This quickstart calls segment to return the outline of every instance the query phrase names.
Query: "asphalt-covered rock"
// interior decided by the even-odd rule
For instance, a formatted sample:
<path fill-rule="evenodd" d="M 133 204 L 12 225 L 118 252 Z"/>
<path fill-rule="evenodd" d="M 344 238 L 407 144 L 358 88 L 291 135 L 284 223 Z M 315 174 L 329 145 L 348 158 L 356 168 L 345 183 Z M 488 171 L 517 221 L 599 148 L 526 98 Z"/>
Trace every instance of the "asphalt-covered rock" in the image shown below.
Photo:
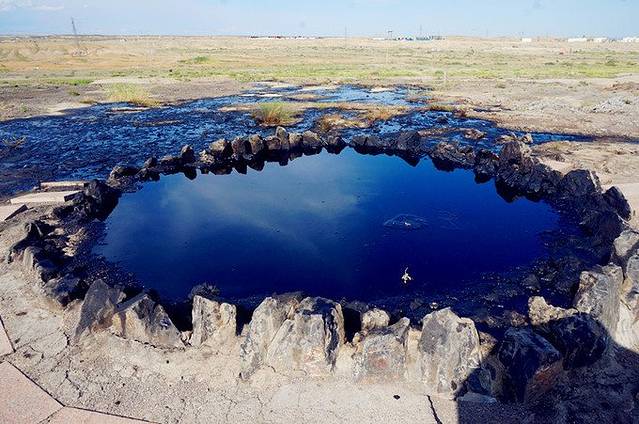
<path fill-rule="evenodd" d="M 543 335 L 563 355 L 563 368 L 570 369 L 591 365 L 600 359 L 608 347 L 609 337 L 605 329 L 590 316 L 579 312 L 574 309 L 565 309 L 549 305 L 543 297 L 534 297 L 529 300 L 529 315 L 531 323 L 537 332 Z"/>
<path fill-rule="evenodd" d="M 254 134 L 248 137 L 248 152 L 254 156 L 257 156 L 261 154 L 264 149 L 264 142 L 261 137 L 261 136 L 257 134 Z"/>
<path fill-rule="evenodd" d="M 208 149 L 208 153 L 213 156 L 214 160 L 225 160 L 230 158 L 233 152 L 231 144 L 228 140 L 224 139 L 219 139 L 209 145 Z"/>
<path fill-rule="evenodd" d="M 83 192 L 84 198 L 80 205 L 81 210 L 90 217 L 94 217 L 104 221 L 117 205 L 121 194 L 119 190 L 113 188 L 101 181 L 97 180 L 93 180 L 88 183 Z"/>
<path fill-rule="evenodd" d="M 436 166 L 440 168 L 460 168 L 471 169 L 475 164 L 475 152 L 473 148 L 469 146 L 460 146 L 459 144 L 446 142 L 439 142 L 429 154 Z"/>
<path fill-rule="evenodd" d="M 604 194 L 604 198 L 606 201 L 623 219 L 628 220 L 632 218 L 633 212 L 627 200 L 621 191 L 615 186 L 613 186 L 607 190 Z"/>
<path fill-rule="evenodd" d="M 615 256 L 620 263 L 624 263 L 639 245 L 639 232 L 631 229 L 626 229 L 615 239 L 614 244 L 614 250 Z"/>
<path fill-rule="evenodd" d="M 318 134 L 314 132 L 310 131 L 305 131 L 302 135 L 302 145 L 305 150 L 317 151 L 321 149 L 323 144 Z"/>
<path fill-rule="evenodd" d="M 636 321 L 639 320 L 639 251 L 634 250 L 634 254 L 628 258 L 624 268 L 625 279 L 622 292 L 622 299 Z"/>
<path fill-rule="evenodd" d="M 243 137 L 236 137 L 231 143 L 232 155 L 233 160 L 243 160 L 247 152 L 247 139 Z"/>
<path fill-rule="evenodd" d="M 474 171 L 477 176 L 485 178 L 491 178 L 495 176 L 498 168 L 499 162 L 499 157 L 493 152 L 489 150 L 485 149 L 481 149 L 476 152 L 475 156 Z"/>
<path fill-rule="evenodd" d="M 589 314 L 597 321 L 606 328 L 611 335 L 615 335 L 618 320 L 621 296 L 621 289 L 623 282 L 623 270 L 618 266 L 612 264 L 607 266 L 598 268 L 594 270 L 583 272 L 580 277 L 579 287 L 574 299 L 573 304 L 578 311 Z"/>
<path fill-rule="evenodd" d="M 421 141 L 421 137 L 417 131 L 405 131 L 400 134 L 397 138 L 394 143 L 394 149 L 401 152 L 416 152 L 420 147 Z"/>
<path fill-rule="evenodd" d="M 406 369 L 407 339 L 410 322 L 407 318 L 403 318 L 394 325 L 381 327 L 370 330 L 360 339 L 356 346 L 356 351 L 353 357 L 353 372 L 356 380 L 377 381 L 394 381 L 403 379 Z"/>
<path fill-rule="evenodd" d="M 283 322 L 272 341 L 267 352 L 267 364 L 280 373 L 288 373 L 296 371 L 302 371 L 310 375 L 326 375 L 331 372 L 335 364 L 338 352 L 345 339 L 344 322 L 341 307 L 338 303 L 327 299 L 317 297 L 313 298 L 309 297 L 302 300 L 296 308 L 294 314 Z"/>
<path fill-rule="evenodd" d="M 163 307 L 155 302 L 146 293 L 141 293 L 133 298 L 118 305 L 112 320 L 110 328 L 113 333 L 119 336 L 127 339 L 150 344 L 157 347 L 170 348 L 178 348 L 184 346 L 179 332 L 165 311 Z"/>
<path fill-rule="evenodd" d="M 196 159 L 195 153 L 192 146 L 188 145 L 184 145 L 181 149 L 179 157 L 180 163 L 183 165 L 194 163 Z"/>
<path fill-rule="evenodd" d="M 516 193 L 530 196 L 541 197 L 554 194 L 561 178 L 559 173 L 538 162 L 537 160 L 531 157 L 531 148 L 519 141 L 506 143 L 502 149 L 499 156 L 499 165 L 496 174 L 496 180 L 499 185 L 508 189 Z"/>
<path fill-rule="evenodd" d="M 134 176 L 141 170 L 137 167 L 132 165 L 121 164 L 115 166 L 112 170 L 109 175 L 109 180 L 116 181 L 123 178 L 128 177 Z"/>
<path fill-rule="evenodd" d="M 458 316 L 448 307 L 425 316 L 423 320 L 422 333 L 419 343 L 419 351 L 423 381 L 428 388 L 444 394 L 455 395 L 461 391 L 464 383 L 471 374 L 479 368 L 481 360 L 479 335 L 472 320 Z"/>
<path fill-rule="evenodd" d="M 504 387 L 504 395 L 507 400 L 522 402 L 530 402 L 537 399 L 553 387 L 556 379 L 562 369 L 561 361 L 562 357 L 559 351 L 546 339 L 527 328 L 512 328 L 507 330 L 501 343 L 497 356 L 506 371 L 506 379 Z"/>
<path fill-rule="evenodd" d="M 192 314 L 192 320 L 193 328 L 189 343 L 193 346 L 207 345 L 210 346 L 217 346 L 227 344 L 236 338 L 236 329 L 237 311 L 235 305 L 214 301 L 201 296 L 196 295 L 193 299 Z"/>
<path fill-rule="evenodd" d="M 287 294 L 273 297 L 267 297 L 254 311 L 250 322 L 248 326 L 246 337 L 240 348 L 240 363 L 241 369 L 240 376 L 244 379 L 248 378 L 264 364 L 269 347 L 276 334 L 282 325 L 294 312 L 301 299 L 298 294 Z"/>

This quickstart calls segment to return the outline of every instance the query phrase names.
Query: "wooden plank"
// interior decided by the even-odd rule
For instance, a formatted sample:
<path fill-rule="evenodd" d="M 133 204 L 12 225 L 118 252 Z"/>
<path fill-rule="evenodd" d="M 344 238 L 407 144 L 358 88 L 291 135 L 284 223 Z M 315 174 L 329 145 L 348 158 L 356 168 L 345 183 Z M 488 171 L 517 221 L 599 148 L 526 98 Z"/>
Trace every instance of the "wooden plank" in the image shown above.
<path fill-rule="evenodd" d="M 10 204 L 57 204 L 66 202 L 76 196 L 81 191 L 77 190 L 72 191 L 48 192 L 30 193 L 10 200 Z"/>
<path fill-rule="evenodd" d="M 0 223 L 7 220 L 28 209 L 24 203 L 17 203 L 19 204 L 4 205 L 0 207 Z"/>

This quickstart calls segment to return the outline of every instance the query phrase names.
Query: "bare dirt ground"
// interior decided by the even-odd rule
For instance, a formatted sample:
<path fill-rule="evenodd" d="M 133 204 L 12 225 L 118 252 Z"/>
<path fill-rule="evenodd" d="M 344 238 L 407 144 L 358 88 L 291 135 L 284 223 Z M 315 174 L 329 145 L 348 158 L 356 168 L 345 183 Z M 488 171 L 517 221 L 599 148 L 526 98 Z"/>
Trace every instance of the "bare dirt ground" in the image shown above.
<path fill-rule="evenodd" d="M 72 39 L 61 37 L 0 38 L 0 120 L 54 113 L 99 102 L 111 101 L 110 86 L 120 85 L 141 87 L 150 99 L 167 102 L 234 94 L 250 87 L 253 82 L 271 80 L 302 84 L 356 83 L 370 85 L 411 84 L 417 94 L 466 110 L 470 116 L 494 120 L 506 127 L 530 131 L 561 132 L 594 136 L 593 143 L 551 143 L 536 147 L 536 154 L 551 166 L 563 172 L 582 166 L 597 171 L 604 185 L 619 185 L 637 211 L 639 204 L 639 110 L 639 44 L 570 44 L 556 41 L 522 44 L 515 40 L 487 40 L 455 39 L 425 43 L 360 40 L 272 40 L 229 38 L 173 37 L 83 37 L 79 50 Z M 238 383 L 237 343 L 222 351 L 194 350 L 187 354 L 167 352 L 105 334 L 77 345 L 70 340 L 78 308 L 64 315 L 58 306 L 49 304 L 30 278 L 2 263 L 0 267 L 0 314 L 16 350 L 8 359 L 62 403 L 162 422 L 407 422 L 524 422 L 527 413 L 516 408 L 486 405 L 463 405 L 433 397 L 433 407 L 423 389 L 392 385 L 355 385 L 347 380 L 289 381 L 273 373 L 263 373 L 249 383 Z M 13 236 L 4 230 L 0 246 L 3 254 Z"/>

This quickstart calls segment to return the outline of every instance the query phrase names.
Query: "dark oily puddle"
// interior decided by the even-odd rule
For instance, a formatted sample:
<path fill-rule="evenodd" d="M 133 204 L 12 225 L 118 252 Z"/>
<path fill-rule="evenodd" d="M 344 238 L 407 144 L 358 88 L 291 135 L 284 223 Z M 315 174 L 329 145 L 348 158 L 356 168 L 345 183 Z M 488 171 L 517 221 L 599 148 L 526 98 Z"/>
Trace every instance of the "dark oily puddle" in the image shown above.
<path fill-rule="evenodd" d="M 496 148 L 495 140 L 500 136 L 511 132 L 489 122 L 464 118 L 448 112 L 428 111 L 423 109 L 424 104 L 407 102 L 410 91 L 405 88 L 378 90 L 354 86 L 324 87 L 288 87 L 282 88 L 263 86 L 241 95 L 192 101 L 170 106 L 148 109 L 133 108 L 125 104 L 102 104 L 70 112 L 61 116 L 45 116 L 0 122 L 0 140 L 23 140 L 18 146 L 0 145 L 0 195 L 7 195 L 33 186 L 43 180 L 105 178 L 113 167 L 121 162 L 140 165 L 151 155 L 159 157 L 175 153 L 185 144 L 191 144 L 198 153 L 218 138 L 231 138 L 250 134 L 271 135 L 274 129 L 259 126 L 249 112 L 232 111 L 222 112 L 221 108 L 249 103 L 288 100 L 293 96 L 306 94 L 317 95 L 324 104 L 322 108 L 311 108 L 302 113 L 299 122 L 287 129 L 298 132 L 314 128 L 318 119 L 326 113 L 341 113 L 347 116 L 356 116 L 357 112 L 338 110 L 338 103 L 360 103 L 384 106 L 401 106 L 407 108 L 407 113 L 384 121 L 377 121 L 365 129 L 344 130 L 342 136 L 347 140 L 357 133 L 390 137 L 404 131 L 424 131 L 431 141 L 454 140 L 461 143 Z M 549 134 L 532 134 L 535 142 L 554 140 L 574 140 L 579 138 Z M 464 134 L 471 127 L 487 134 L 481 141 L 467 139 Z M 336 103 L 336 108 L 325 107 L 332 102 Z"/>
<path fill-rule="evenodd" d="M 206 283 L 218 287 L 220 298 L 252 308 L 267 295 L 295 291 L 341 300 L 370 302 L 397 311 L 419 310 L 435 300 L 450 304 L 471 303 L 479 296 L 496 290 L 502 275 L 529 265 L 550 253 L 543 232 L 575 230 L 546 204 L 519 199 L 509 203 L 499 196 L 493 184 L 477 184 L 470 172 L 460 170 L 450 173 L 438 171 L 428 159 L 413 167 L 398 157 L 360 155 L 348 149 L 339 155 L 324 153 L 291 161 L 286 167 L 269 162 L 261 172 L 249 169 L 247 174 L 200 175 L 194 181 L 179 175 L 162 177 L 159 182 L 147 183 L 138 192 L 126 194 L 107 220 L 104 239 L 93 251 L 134 276 L 145 288 L 155 290 L 164 302 L 185 300 L 194 286 Z M 514 307 L 528 297 L 516 292 L 502 307 Z"/>

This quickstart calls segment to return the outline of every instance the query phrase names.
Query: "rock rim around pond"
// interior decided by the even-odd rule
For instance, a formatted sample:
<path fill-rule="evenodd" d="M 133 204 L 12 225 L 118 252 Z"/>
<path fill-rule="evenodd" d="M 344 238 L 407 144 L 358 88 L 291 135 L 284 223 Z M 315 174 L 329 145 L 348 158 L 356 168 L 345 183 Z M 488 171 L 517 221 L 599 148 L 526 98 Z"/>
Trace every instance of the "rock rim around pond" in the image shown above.
<path fill-rule="evenodd" d="M 255 135 L 230 141 L 219 140 L 198 155 L 186 145 L 177 156 L 149 159 L 143 168 L 123 167 L 114 169 L 107 183 L 93 181 L 78 198 L 25 225 L 21 239 L 12 246 L 6 260 L 22 266 L 24 271 L 36 276 L 51 299 L 63 306 L 73 302 L 81 302 L 81 317 L 75 333 L 77 343 L 104 333 L 167 350 L 224 349 L 225 345 L 240 343 L 241 378 L 247 380 L 266 368 L 281 374 L 323 377 L 343 372 L 357 382 L 406 381 L 422 385 L 431 392 L 455 398 L 472 394 L 488 399 L 533 403 L 553 387 L 553 382 L 570 371 L 594 365 L 608 356 L 613 342 L 631 349 L 638 348 L 639 284 L 639 234 L 627 226 L 628 203 L 613 190 L 603 191 L 595 174 L 581 170 L 562 175 L 540 164 L 531 154 L 529 147 L 520 141 L 506 142 L 499 153 L 442 142 L 434 146 L 424 145 L 418 133 L 402 134 L 395 139 L 355 138 L 349 146 L 365 153 L 398 155 L 410 162 L 427 155 L 439 166 L 448 169 L 461 168 L 473 170 L 479 178 L 493 178 L 501 190 L 546 201 L 558 209 L 569 210 L 581 217 L 581 227 L 589 236 L 602 266 L 583 271 L 570 309 L 556 308 L 538 296 L 529 300 L 529 314 L 521 323 L 496 336 L 482 333 L 473 321 L 448 308 L 426 314 L 420 322 L 410 322 L 406 317 L 391 317 L 385 310 L 360 310 L 359 332 L 350 340 L 346 337 L 347 321 L 342 305 L 330 299 L 287 294 L 265 298 L 245 325 L 238 327 L 238 307 L 209 296 L 195 296 L 192 303 L 192 330 L 180 331 L 163 306 L 149 293 L 126 293 L 125 289 L 77 275 L 64 233 L 83 228 L 95 219 L 104 219 L 116 205 L 121 191 L 134 189 L 137 183 L 180 171 L 189 176 L 197 171 L 219 173 L 246 170 L 246 166 L 259 167 L 263 161 L 284 161 L 292 156 L 317 153 L 323 149 L 336 152 L 348 146 L 340 137 L 323 138 L 314 133 L 291 134 L 279 127 L 274 136 L 263 139 Z"/>

